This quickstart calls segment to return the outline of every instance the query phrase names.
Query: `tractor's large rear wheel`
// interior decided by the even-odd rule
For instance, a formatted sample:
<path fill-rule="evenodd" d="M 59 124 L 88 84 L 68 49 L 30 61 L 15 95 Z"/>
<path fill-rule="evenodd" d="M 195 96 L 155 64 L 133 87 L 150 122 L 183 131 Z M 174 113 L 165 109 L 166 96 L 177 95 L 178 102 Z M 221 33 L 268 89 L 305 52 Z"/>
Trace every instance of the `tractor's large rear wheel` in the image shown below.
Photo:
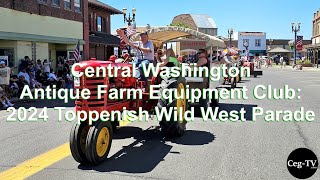
<path fill-rule="evenodd" d="M 70 147 L 71 153 L 73 157 L 77 162 L 85 164 L 88 162 L 85 151 L 86 145 L 86 140 L 89 129 L 89 126 L 85 125 L 87 124 L 83 122 L 84 123 L 79 124 L 76 122 L 75 122 L 71 130 L 70 137 Z"/>
<path fill-rule="evenodd" d="M 166 120 L 166 117 L 163 117 L 163 119 L 158 119 L 160 120 L 160 124 L 161 130 L 165 137 L 171 137 L 182 136 L 186 128 L 186 121 L 183 119 L 182 121 L 179 117 L 184 117 L 185 112 L 188 108 L 188 103 L 185 96 L 185 93 L 183 98 L 176 99 L 174 96 L 172 102 L 169 100 L 162 98 L 158 101 L 157 107 L 161 110 L 163 108 L 167 109 L 167 111 L 176 107 L 178 113 L 177 117 L 174 117 L 174 113 L 172 113 L 170 118 Z M 161 94 L 166 89 L 177 89 L 178 94 L 178 98 L 182 94 L 180 93 L 185 92 L 186 83 L 186 79 L 181 77 L 177 78 L 169 77 L 170 78 L 163 79 L 161 83 L 160 90 Z"/>
<path fill-rule="evenodd" d="M 90 127 L 86 141 L 86 155 L 89 162 L 90 163 L 95 165 L 100 163 L 107 159 L 107 157 L 109 153 L 111 147 L 113 134 L 112 125 L 110 121 L 105 121 L 107 122 L 101 121 L 97 121 L 94 125 Z"/>

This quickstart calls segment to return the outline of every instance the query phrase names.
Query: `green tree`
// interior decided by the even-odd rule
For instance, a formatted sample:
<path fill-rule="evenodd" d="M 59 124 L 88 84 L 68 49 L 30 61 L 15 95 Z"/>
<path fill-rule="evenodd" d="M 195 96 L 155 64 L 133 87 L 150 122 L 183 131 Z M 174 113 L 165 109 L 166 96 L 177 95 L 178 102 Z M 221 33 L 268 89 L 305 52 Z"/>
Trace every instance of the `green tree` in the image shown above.
<path fill-rule="evenodd" d="M 190 26 L 184 23 L 180 22 L 173 22 L 175 23 L 171 23 L 170 26 L 173 26 L 187 28 L 192 28 Z"/>

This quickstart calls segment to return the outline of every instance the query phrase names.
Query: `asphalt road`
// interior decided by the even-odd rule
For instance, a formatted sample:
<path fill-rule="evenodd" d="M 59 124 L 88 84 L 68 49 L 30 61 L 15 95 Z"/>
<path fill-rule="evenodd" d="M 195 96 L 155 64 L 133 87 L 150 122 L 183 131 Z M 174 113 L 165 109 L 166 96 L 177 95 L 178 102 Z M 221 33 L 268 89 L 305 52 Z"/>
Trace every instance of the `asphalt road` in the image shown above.
<path fill-rule="evenodd" d="M 306 147 L 312 150 L 320 159 L 320 133 L 319 128 L 320 122 L 318 118 L 313 122 L 266 122 L 261 118 L 254 122 L 251 113 L 253 107 L 261 107 L 267 110 L 288 110 L 295 111 L 302 107 L 306 109 L 315 111 L 317 116 L 320 117 L 320 95 L 320 83 L 319 72 L 305 71 L 293 71 L 289 67 L 284 70 L 280 69 L 264 69 L 264 77 L 254 78 L 247 78 L 237 86 L 246 86 L 251 91 L 257 84 L 270 85 L 275 88 L 282 88 L 286 84 L 293 88 L 300 89 L 301 100 L 255 100 L 249 92 L 249 100 L 220 101 L 219 107 L 223 110 L 240 110 L 243 106 L 247 112 L 246 116 L 247 122 L 204 122 L 198 117 L 195 122 L 187 124 L 187 130 L 184 136 L 177 139 L 165 141 L 154 127 L 158 124 L 154 120 L 147 123 L 135 122 L 121 128 L 114 138 L 109 158 L 105 163 L 94 167 L 79 165 L 70 155 L 68 145 L 69 135 L 72 123 L 66 122 L 58 122 L 57 113 L 51 108 L 63 106 L 73 109 L 73 103 L 63 104 L 58 101 L 41 101 L 17 104 L 17 106 L 28 107 L 34 106 L 41 109 L 44 105 L 48 107 L 49 118 L 48 122 L 6 122 L 9 112 L 0 109 L 0 180 L 3 175 L 13 174 L 20 178 L 25 178 L 38 180 L 49 179 L 113 179 L 207 179 L 293 179 L 287 169 L 287 158 L 292 151 L 301 147 Z M 320 169 L 316 174 L 310 179 L 320 179 Z"/>

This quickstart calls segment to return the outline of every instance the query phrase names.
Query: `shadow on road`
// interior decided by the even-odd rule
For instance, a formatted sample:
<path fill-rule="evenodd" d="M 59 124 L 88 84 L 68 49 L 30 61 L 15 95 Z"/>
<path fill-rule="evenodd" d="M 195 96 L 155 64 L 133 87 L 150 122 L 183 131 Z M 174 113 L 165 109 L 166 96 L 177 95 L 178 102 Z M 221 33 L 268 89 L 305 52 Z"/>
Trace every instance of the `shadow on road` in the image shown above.
<path fill-rule="evenodd" d="M 248 121 L 252 121 L 252 117 L 253 107 L 258 107 L 257 105 L 245 104 L 233 104 L 219 103 L 219 111 L 223 111 L 222 110 L 229 112 L 234 111 L 234 110 L 240 112 L 243 107 L 246 112 L 245 115 L 246 120 Z"/>
<path fill-rule="evenodd" d="M 245 104 L 235 104 L 219 103 L 219 112 L 224 111 L 226 111 L 230 113 L 232 111 L 236 111 L 240 112 L 243 107 L 246 112 L 245 115 L 246 120 L 248 121 L 252 121 L 252 117 L 253 107 L 258 107 L 257 105 Z M 201 112 L 200 108 L 197 106 L 191 106 L 189 107 L 194 107 L 194 113 L 195 117 L 199 118 L 203 118 Z M 215 109 L 216 108 L 212 107 L 213 112 L 214 114 Z"/>
<path fill-rule="evenodd" d="M 118 152 L 111 157 L 105 162 L 98 166 L 91 166 L 79 165 L 78 169 L 85 170 L 94 170 L 100 172 L 111 172 L 118 171 L 116 172 L 135 173 L 144 173 L 151 172 L 161 161 L 165 161 L 165 157 L 170 153 L 177 155 L 181 153 L 176 151 L 172 152 L 171 149 L 173 147 L 166 142 L 171 142 L 176 144 L 193 146 L 198 145 L 198 146 L 208 144 L 215 140 L 215 136 L 208 132 L 203 131 L 187 130 L 183 136 L 179 138 L 168 140 L 164 139 L 161 133 L 157 127 L 151 127 L 147 130 L 143 130 L 137 127 L 123 127 L 114 135 L 114 139 L 119 139 L 132 138 L 136 139 L 134 142 L 127 146 L 124 146 L 123 149 Z"/>

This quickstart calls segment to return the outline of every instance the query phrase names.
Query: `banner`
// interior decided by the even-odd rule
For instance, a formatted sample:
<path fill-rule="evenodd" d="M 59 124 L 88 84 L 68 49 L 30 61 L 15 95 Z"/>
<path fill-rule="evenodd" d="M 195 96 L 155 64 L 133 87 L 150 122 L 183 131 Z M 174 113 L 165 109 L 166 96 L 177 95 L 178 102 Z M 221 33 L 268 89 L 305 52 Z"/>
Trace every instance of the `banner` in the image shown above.
<path fill-rule="evenodd" d="M 297 36 L 296 46 L 296 50 L 299 51 L 301 51 L 303 48 L 303 36 Z"/>

